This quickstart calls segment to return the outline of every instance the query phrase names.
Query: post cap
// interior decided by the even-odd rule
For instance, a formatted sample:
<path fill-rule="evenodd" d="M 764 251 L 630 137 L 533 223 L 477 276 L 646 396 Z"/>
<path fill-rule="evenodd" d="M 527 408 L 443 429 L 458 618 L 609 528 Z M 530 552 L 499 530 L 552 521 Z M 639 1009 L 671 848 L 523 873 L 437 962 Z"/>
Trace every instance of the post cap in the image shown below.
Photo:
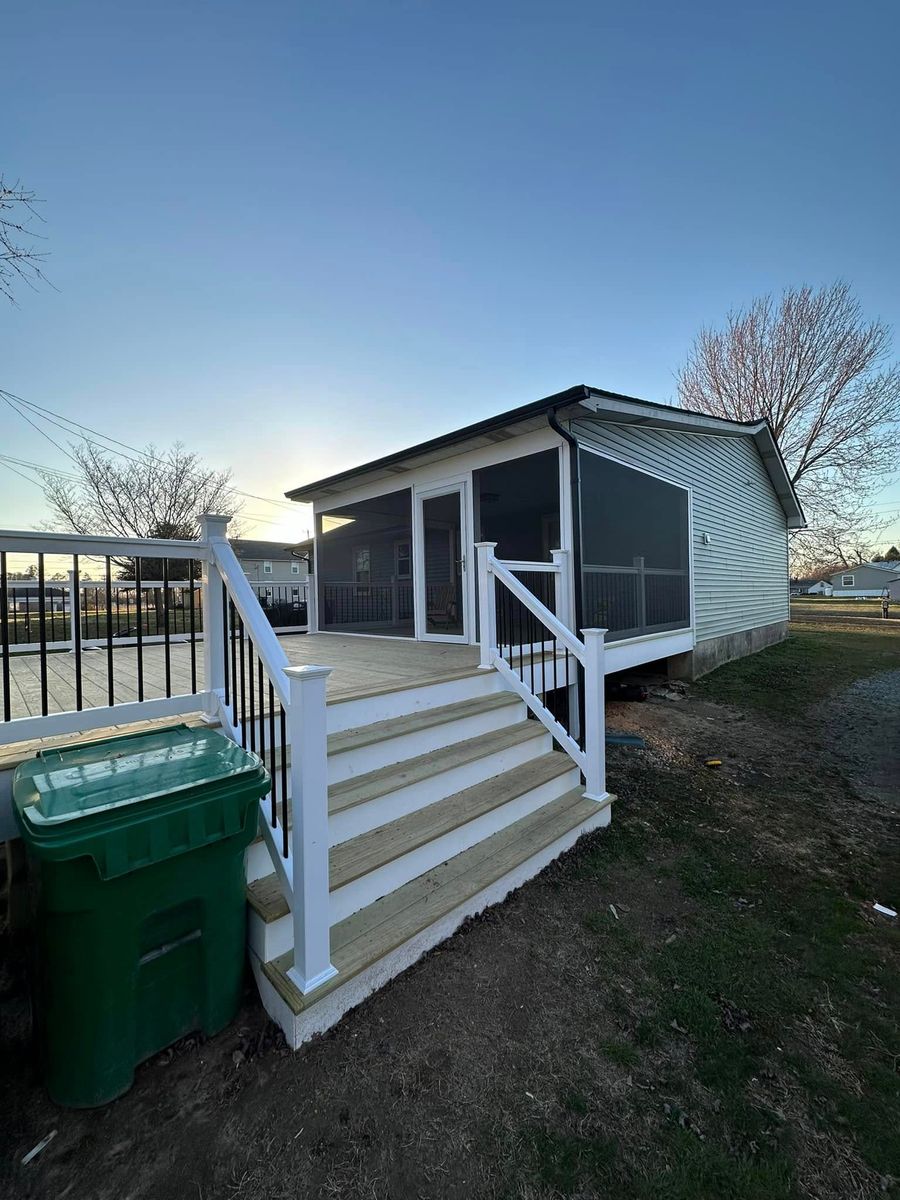
<path fill-rule="evenodd" d="M 225 536 L 225 532 L 230 521 L 231 517 L 227 515 L 204 513 L 199 516 L 202 533 L 205 537 L 216 536 Z"/>
<path fill-rule="evenodd" d="M 333 669 L 331 666 L 308 664 L 291 666 L 283 668 L 284 674 L 290 679 L 302 680 L 322 677 L 326 677 L 332 673 Z"/>

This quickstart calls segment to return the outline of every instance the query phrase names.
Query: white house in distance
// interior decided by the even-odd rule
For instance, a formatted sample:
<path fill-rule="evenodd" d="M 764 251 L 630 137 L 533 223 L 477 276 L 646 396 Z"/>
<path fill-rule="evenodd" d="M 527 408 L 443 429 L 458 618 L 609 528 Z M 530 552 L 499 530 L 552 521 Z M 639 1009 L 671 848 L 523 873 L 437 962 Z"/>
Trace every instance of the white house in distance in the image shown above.
<path fill-rule="evenodd" d="M 287 497 L 314 505 L 318 631 L 476 644 L 476 544 L 494 542 L 496 558 L 523 564 L 520 577 L 548 605 L 550 576 L 527 571 L 526 563 L 550 563 L 558 551 L 564 563 L 573 629 L 605 627 L 607 672 L 665 659 L 670 673 L 692 677 L 786 637 L 789 616 L 788 529 L 803 527 L 804 517 L 769 426 L 764 422 L 737 423 L 582 385 L 292 490 Z"/>
<path fill-rule="evenodd" d="M 828 581 L 831 587 L 830 594 L 835 598 L 879 598 L 890 585 L 900 579 L 900 562 L 894 561 L 872 562 L 852 566 L 831 575 Z"/>

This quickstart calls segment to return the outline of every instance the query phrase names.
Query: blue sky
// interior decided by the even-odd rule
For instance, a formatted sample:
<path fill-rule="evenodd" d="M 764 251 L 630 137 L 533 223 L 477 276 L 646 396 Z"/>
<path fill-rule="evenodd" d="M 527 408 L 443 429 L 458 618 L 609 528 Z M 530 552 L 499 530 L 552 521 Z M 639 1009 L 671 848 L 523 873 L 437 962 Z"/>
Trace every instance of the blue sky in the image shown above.
<path fill-rule="evenodd" d="M 20 307 L 0 310 L 0 386 L 137 445 L 181 439 L 217 466 L 232 466 L 238 486 L 277 499 L 287 487 L 582 381 L 659 401 L 675 398 L 674 373 L 697 329 L 759 293 L 794 284 L 850 280 L 867 312 L 900 328 L 897 44 L 900 13 L 895 1 L 733 4 L 379 0 L 231 3 L 39 2 L 5 7 L 1 169 L 41 195 L 51 289 L 20 293 Z M 39 490 L 0 469 L 0 527 L 28 527 L 45 516 Z M 0 417 L 2 452 L 63 467 L 63 455 L 7 410 Z M 303 534 L 307 513 L 248 500 L 247 533 L 282 538 Z M 876 503 L 900 505 L 896 483 Z"/>

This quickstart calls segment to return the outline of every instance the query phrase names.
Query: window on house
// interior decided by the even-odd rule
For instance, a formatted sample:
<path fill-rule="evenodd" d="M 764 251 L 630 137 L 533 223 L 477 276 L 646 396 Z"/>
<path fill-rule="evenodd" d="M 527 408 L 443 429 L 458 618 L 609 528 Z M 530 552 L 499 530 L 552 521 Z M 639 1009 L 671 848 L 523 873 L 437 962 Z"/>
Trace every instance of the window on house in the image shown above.
<path fill-rule="evenodd" d="M 272 574 L 273 570 L 272 561 L 263 561 L 263 574 Z"/>
<path fill-rule="evenodd" d="M 300 575 L 301 566 L 299 561 L 295 560 L 291 562 L 291 574 L 296 575 Z"/>
<path fill-rule="evenodd" d="M 851 574 L 847 575 L 842 575 L 842 587 L 853 587 L 855 584 L 855 576 Z"/>
<path fill-rule="evenodd" d="M 411 578 L 412 572 L 412 559 L 411 542 L 407 540 L 395 542 L 394 552 L 395 560 L 395 575 L 398 580 L 407 580 Z"/>
<path fill-rule="evenodd" d="M 610 641 L 652 633 L 685 628 L 690 625 L 690 596 L 688 526 L 688 494 L 685 489 L 581 448 L 579 455 L 583 618 L 585 627 L 607 627 Z"/>
<path fill-rule="evenodd" d="M 353 552 L 354 566 L 354 583 L 366 585 L 370 583 L 371 570 L 371 558 L 369 546 L 363 547 L 356 547 Z"/>

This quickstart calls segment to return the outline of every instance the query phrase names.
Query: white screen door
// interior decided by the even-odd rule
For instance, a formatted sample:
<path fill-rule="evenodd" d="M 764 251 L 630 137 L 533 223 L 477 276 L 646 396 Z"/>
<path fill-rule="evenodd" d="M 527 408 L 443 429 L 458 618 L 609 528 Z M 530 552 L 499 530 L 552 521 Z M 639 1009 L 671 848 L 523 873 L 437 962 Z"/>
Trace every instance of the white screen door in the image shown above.
<path fill-rule="evenodd" d="M 416 572 L 417 636 L 427 640 L 468 642 L 468 612 L 466 579 L 468 538 L 465 516 L 465 485 L 460 483 L 416 493 Z"/>

